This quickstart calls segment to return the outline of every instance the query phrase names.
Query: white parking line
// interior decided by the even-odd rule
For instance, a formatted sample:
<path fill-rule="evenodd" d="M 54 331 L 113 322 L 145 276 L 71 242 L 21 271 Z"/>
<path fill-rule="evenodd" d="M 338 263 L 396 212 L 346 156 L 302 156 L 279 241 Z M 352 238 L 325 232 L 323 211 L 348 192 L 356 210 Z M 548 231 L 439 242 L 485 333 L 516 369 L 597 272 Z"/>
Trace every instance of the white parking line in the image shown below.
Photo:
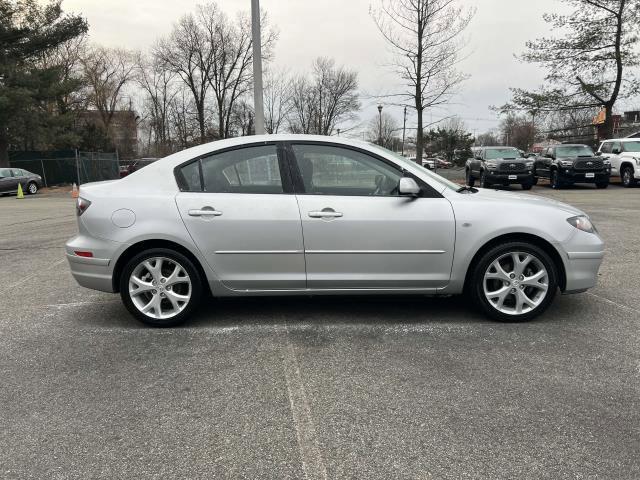
<path fill-rule="evenodd" d="M 283 352 L 283 364 L 288 394 L 303 468 L 306 480 L 327 479 L 327 473 L 322 456 L 319 449 L 314 424 L 312 419 L 310 407 L 306 394 L 293 344 L 289 341 L 289 330 L 285 325 L 286 345 Z"/>
<path fill-rule="evenodd" d="M 48 270 L 65 262 L 67 259 L 62 259 L 47 266 L 35 273 L 22 278 L 22 279 L 0 291 L 0 294 L 5 293 L 35 277 L 41 274 L 43 270 Z"/>
<path fill-rule="evenodd" d="M 623 304 L 618 303 L 609 299 L 596 294 L 589 292 L 585 292 L 589 295 L 597 298 L 605 302 L 618 307 L 625 310 L 631 311 L 635 313 L 640 313 L 640 310 L 637 309 Z"/>

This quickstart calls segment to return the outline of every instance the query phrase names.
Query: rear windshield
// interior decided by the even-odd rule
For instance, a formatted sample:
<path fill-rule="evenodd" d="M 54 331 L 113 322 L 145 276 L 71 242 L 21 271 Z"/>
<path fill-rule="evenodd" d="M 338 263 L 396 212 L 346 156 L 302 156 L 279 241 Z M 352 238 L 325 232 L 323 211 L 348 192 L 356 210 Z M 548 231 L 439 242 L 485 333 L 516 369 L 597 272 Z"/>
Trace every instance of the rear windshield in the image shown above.
<path fill-rule="evenodd" d="M 487 149 L 485 159 L 489 160 L 494 159 L 512 159 L 521 158 L 521 154 L 520 151 L 514 148 L 494 148 L 490 149 Z"/>

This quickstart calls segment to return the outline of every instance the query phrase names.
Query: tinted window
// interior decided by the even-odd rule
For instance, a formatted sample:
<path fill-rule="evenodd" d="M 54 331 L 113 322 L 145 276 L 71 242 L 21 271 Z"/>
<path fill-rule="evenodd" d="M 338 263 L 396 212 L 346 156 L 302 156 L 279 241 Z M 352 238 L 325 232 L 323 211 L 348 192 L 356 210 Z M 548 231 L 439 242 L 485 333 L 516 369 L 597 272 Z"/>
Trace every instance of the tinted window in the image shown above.
<path fill-rule="evenodd" d="M 201 182 L 199 168 L 199 161 L 195 161 L 182 167 L 180 170 L 181 178 L 179 182 L 182 191 L 202 191 Z"/>
<path fill-rule="evenodd" d="M 320 145 L 292 145 L 306 193 L 320 195 L 335 195 L 358 196 L 372 195 L 381 196 L 398 196 L 398 184 L 403 175 L 401 171 L 386 163 L 374 157 L 357 151 L 339 147 Z"/>
<path fill-rule="evenodd" d="M 13 176 L 16 177 L 20 177 L 24 175 L 23 171 L 19 169 L 12 169 Z"/>
<path fill-rule="evenodd" d="M 204 190 L 208 192 L 221 193 L 250 193 L 273 194 L 283 193 L 282 181 L 279 166 L 276 145 L 262 145 L 243 148 L 212 155 L 201 160 L 204 185 Z"/>
<path fill-rule="evenodd" d="M 632 142 L 625 142 L 621 145 L 623 145 L 623 151 L 628 152 L 640 152 L 640 141 L 636 142 L 636 141 Z"/>

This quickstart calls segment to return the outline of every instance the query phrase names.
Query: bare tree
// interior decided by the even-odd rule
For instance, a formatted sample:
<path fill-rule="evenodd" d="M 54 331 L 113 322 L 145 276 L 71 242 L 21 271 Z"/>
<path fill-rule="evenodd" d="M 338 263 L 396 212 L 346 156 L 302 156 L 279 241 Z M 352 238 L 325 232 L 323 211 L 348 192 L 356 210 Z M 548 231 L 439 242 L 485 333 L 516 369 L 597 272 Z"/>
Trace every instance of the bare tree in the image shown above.
<path fill-rule="evenodd" d="M 172 151 L 172 142 L 171 127 L 169 117 L 169 108 L 173 100 L 178 93 L 175 83 L 176 74 L 170 70 L 164 69 L 161 60 L 156 57 L 151 57 L 140 56 L 137 74 L 137 81 L 144 95 L 144 116 L 148 121 L 150 130 L 149 141 L 153 138 L 153 155 L 165 155 Z"/>
<path fill-rule="evenodd" d="M 290 129 L 296 133 L 311 133 L 321 135 L 331 135 L 337 126 L 346 121 L 353 120 L 360 107 L 357 90 L 358 86 L 357 73 L 342 67 L 336 67 L 333 59 L 320 57 L 314 61 L 311 78 L 300 76 L 294 80 L 292 91 L 292 112 L 290 122 Z"/>
<path fill-rule="evenodd" d="M 160 40 L 154 49 L 154 56 L 159 59 L 165 68 L 177 74 L 190 91 L 197 114 L 200 142 L 203 143 L 207 140 L 206 105 L 207 94 L 210 86 L 209 78 L 214 62 L 214 53 L 209 42 L 198 23 L 198 19 L 192 14 L 186 14 L 174 25 L 173 30 L 168 37 Z"/>
<path fill-rule="evenodd" d="M 292 109 L 293 81 L 286 70 L 280 69 L 275 69 L 271 70 L 267 70 L 264 80 L 264 95 L 265 129 L 268 134 L 276 134 L 284 124 L 288 117 Z"/>
<path fill-rule="evenodd" d="M 230 136 L 230 122 L 235 103 L 243 96 L 250 91 L 252 83 L 252 46 L 251 21 L 248 15 L 244 12 L 239 13 L 234 22 L 225 15 L 214 2 L 198 7 L 197 20 L 211 51 L 213 61 L 207 79 L 215 98 L 218 121 L 218 138 L 226 138 Z M 277 33 L 268 27 L 267 15 L 263 13 L 261 21 L 263 35 L 262 42 L 263 59 L 268 60 L 273 46 L 277 38 Z"/>
<path fill-rule="evenodd" d="M 391 114 L 385 112 L 380 115 L 375 115 L 369 122 L 367 132 L 367 137 L 370 142 L 378 143 L 382 139 L 382 146 L 388 148 L 394 144 L 400 130 L 398 122 L 396 120 Z"/>
<path fill-rule="evenodd" d="M 82 59 L 83 72 L 89 91 L 89 102 L 98 110 L 105 129 L 109 135 L 112 118 L 116 110 L 121 107 L 121 101 L 125 85 L 133 79 L 136 67 L 136 63 L 132 53 L 123 49 L 112 49 L 98 46 L 88 49 L 86 54 Z"/>
<path fill-rule="evenodd" d="M 392 94 L 388 97 L 395 99 L 395 104 L 415 108 L 417 113 L 416 154 L 416 161 L 421 162 L 423 150 L 423 115 L 425 110 L 447 103 L 458 87 L 467 77 L 454 68 L 459 61 L 464 42 L 461 35 L 470 22 L 475 12 L 473 9 L 458 6 L 455 0 L 380 0 L 379 8 L 372 11 L 372 15 L 378 28 L 394 54 L 393 67 L 407 87 L 406 91 Z"/>

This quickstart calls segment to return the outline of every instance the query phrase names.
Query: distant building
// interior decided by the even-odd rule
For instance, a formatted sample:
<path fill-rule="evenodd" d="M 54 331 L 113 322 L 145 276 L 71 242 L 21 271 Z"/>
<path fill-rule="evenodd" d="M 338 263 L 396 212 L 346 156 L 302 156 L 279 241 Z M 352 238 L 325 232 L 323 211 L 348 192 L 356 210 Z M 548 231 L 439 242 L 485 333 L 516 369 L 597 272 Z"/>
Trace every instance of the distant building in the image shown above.
<path fill-rule="evenodd" d="M 137 155 L 138 136 L 137 133 L 137 120 L 139 118 L 133 110 L 116 110 L 113 114 L 107 134 L 109 138 L 117 150 L 120 158 L 126 159 L 133 158 Z M 90 125 L 101 128 L 106 128 L 99 110 L 85 110 L 78 113 L 78 122 L 79 126 L 86 125 Z"/>

